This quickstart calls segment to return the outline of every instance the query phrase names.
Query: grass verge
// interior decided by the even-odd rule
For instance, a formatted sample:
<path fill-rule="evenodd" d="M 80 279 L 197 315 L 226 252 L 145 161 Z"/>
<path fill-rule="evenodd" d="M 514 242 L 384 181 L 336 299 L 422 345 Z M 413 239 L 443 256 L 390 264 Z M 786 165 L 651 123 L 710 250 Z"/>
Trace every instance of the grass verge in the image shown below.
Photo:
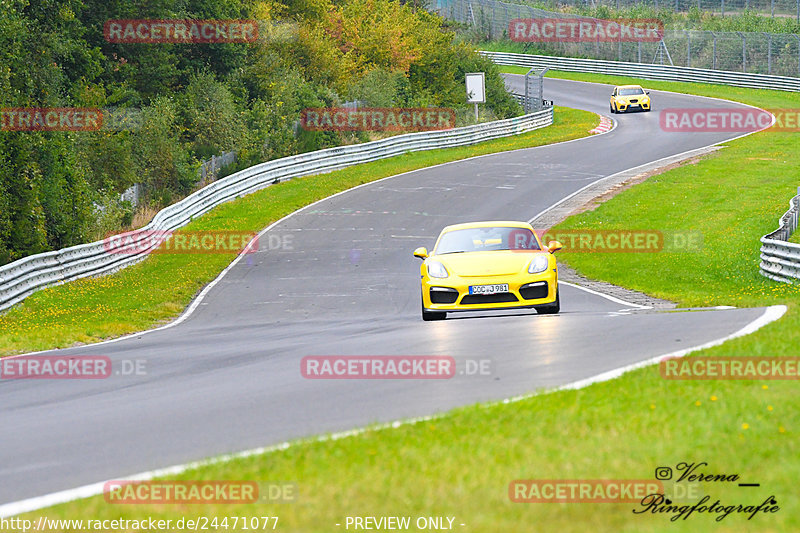
<path fill-rule="evenodd" d="M 175 319 L 196 294 L 228 265 L 236 255 L 220 253 L 216 254 L 153 254 L 141 263 L 106 277 L 80 280 L 40 291 L 0 316 L 0 355 L 64 347 L 93 342 L 151 328 Z M 597 123 L 596 114 L 560 107 L 555 110 L 554 125 L 521 135 L 489 141 L 470 146 L 407 154 L 389 159 L 356 166 L 327 174 L 300 178 L 269 187 L 246 197 L 224 204 L 189 224 L 181 231 L 256 231 L 308 204 L 354 186 L 412 170 L 475 156 L 553 143 L 584 137 Z"/>
<path fill-rule="evenodd" d="M 665 381 L 652 366 L 578 391 L 556 392 L 505 405 L 476 406 L 455 410 L 440 419 L 324 442 L 302 442 L 288 449 L 186 472 L 180 479 L 242 479 L 298 482 L 300 495 L 297 504 L 237 506 L 115 506 L 98 497 L 58 506 L 28 517 L 117 517 L 244 516 L 278 515 L 282 531 L 338 531 L 347 516 L 455 516 L 455 528 L 466 531 L 653 532 L 787 532 L 800 530 L 800 507 L 796 499 L 796 480 L 800 470 L 800 419 L 795 382 Z M 788 303 L 790 310 L 786 317 L 754 334 L 706 351 L 702 355 L 797 355 L 797 289 L 764 280 L 757 274 L 758 237 L 775 227 L 800 173 L 796 156 L 798 143 L 791 135 L 766 132 L 728 143 L 730 147 L 693 164 L 653 177 L 591 211 L 565 221 L 560 227 L 648 228 L 702 231 L 703 249 L 693 254 L 602 254 L 563 254 L 561 258 L 589 275 L 625 285 L 691 305 Z M 701 492 L 726 505 L 757 505 L 773 494 L 781 510 L 770 515 L 698 514 L 671 522 L 669 514 L 633 514 L 638 505 L 581 503 L 518 504 L 509 502 L 508 487 L 513 479 L 652 479 L 656 468 L 684 462 L 708 462 L 700 471 L 741 475 L 739 482 L 760 482 L 760 488 L 743 488 L 734 483 L 704 483 Z M 783 108 L 798 104 L 798 95 L 776 94 L 737 98 L 737 90 L 685 85 L 683 92 L 712 92 L 766 107 L 779 100 Z M 663 88 L 648 80 L 647 87 Z"/>

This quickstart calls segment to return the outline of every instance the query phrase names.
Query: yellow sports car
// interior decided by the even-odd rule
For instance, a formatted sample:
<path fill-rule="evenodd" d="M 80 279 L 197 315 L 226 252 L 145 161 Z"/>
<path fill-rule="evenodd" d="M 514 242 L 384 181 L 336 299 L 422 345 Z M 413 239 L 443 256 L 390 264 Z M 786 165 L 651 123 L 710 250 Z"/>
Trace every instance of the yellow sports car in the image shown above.
<path fill-rule="evenodd" d="M 649 91 L 645 91 L 640 85 L 626 85 L 615 87 L 612 93 L 610 104 L 610 113 L 620 113 L 633 110 L 651 111 L 651 103 L 649 95 Z"/>
<path fill-rule="evenodd" d="M 563 247 L 558 241 L 551 241 L 545 249 L 531 226 L 526 222 L 495 221 L 451 225 L 443 229 L 432 252 L 423 247 L 415 249 L 414 255 L 424 260 L 420 268 L 422 296 L 422 317 L 425 321 L 445 319 L 447 312 L 519 308 L 535 308 L 539 314 L 559 313 L 560 308 L 557 267 L 553 253 Z"/>

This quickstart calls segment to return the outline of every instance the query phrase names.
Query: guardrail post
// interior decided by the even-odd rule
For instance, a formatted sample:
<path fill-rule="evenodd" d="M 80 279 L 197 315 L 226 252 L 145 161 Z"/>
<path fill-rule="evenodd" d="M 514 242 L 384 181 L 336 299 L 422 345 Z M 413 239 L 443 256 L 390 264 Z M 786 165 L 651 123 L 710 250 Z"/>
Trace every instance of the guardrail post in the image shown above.
<path fill-rule="evenodd" d="M 796 40 L 798 44 L 798 76 L 800 76 L 800 37 L 796 34 L 791 34 Z M 800 0 L 798 0 L 798 5 L 800 5 Z"/>
<path fill-rule="evenodd" d="M 716 71 L 717 57 L 717 36 L 715 32 L 711 32 L 713 40 L 712 64 L 712 69 Z"/>
<path fill-rule="evenodd" d="M 686 65 L 687 67 L 691 67 L 691 37 L 690 30 L 685 30 L 685 32 L 687 40 L 687 58 Z"/>
<path fill-rule="evenodd" d="M 492 0 L 492 9 L 490 25 L 489 32 L 489 40 L 493 40 L 494 35 L 495 17 L 496 0 Z"/>
<path fill-rule="evenodd" d="M 768 34 L 768 74 L 772 75 L 771 74 L 772 66 L 772 34 Z"/>
<path fill-rule="evenodd" d="M 800 185 L 798 188 L 798 192 L 797 196 L 793 200 L 795 208 L 793 212 L 792 231 L 793 233 L 797 229 L 798 223 L 798 214 L 800 214 Z"/>
<path fill-rule="evenodd" d="M 742 40 L 742 72 L 746 73 L 746 36 L 741 32 L 737 31 L 736 33 L 739 35 Z"/>

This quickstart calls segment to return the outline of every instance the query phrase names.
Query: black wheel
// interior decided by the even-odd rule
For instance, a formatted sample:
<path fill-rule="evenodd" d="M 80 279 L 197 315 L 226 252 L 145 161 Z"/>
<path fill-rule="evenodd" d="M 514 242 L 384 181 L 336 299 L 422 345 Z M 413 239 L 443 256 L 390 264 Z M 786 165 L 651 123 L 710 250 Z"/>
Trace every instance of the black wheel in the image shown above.
<path fill-rule="evenodd" d="M 613 114 L 617 113 L 616 112 L 614 108 L 615 107 L 610 104 L 609 106 L 610 108 L 610 112 Z"/>
<path fill-rule="evenodd" d="M 432 312 L 422 309 L 422 317 L 423 321 L 429 321 L 444 320 L 446 317 L 446 312 Z"/>
<path fill-rule="evenodd" d="M 560 299 L 558 289 L 556 297 L 554 302 L 550 304 L 535 307 L 538 314 L 555 314 L 559 313 L 560 309 Z"/>
<path fill-rule="evenodd" d="M 423 321 L 427 321 L 444 320 L 446 317 L 446 312 L 435 312 L 427 311 L 424 307 L 424 301 L 421 295 L 421 313 Z"/>

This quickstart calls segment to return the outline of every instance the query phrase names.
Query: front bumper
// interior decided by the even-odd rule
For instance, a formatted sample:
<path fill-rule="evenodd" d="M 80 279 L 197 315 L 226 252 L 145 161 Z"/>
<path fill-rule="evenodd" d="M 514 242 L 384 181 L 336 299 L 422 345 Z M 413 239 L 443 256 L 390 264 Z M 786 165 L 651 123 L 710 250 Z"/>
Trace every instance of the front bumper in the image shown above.
<path fill-rule="evenodd" d="M 616 104 L 617 110 L 620 112 L 634 111 L 643 110 L 649 110 L 651 105 L 649 101 L 645 103 L 640 102 L 636 103 L 625 102 L 623 103 L 617 102 Z"/>
<path fill-rule="evenodd" d="M 557 294 L 558 284 L 557 272 L 552 269 L 541 273 L 508 278 L 498 277 L 468 278 L 460 278 L 453 276 L 443 279 L 431 278 L 422 280 L 422 291 L 423 307 L 429 311 L 445 311 L 449 312 L 486 310 L 491 309 L 506 309 L 534 307 L 555 302 Z M 491 295 L 469 295 L 469 289 L 471 285 L 502 284 L 508 283 L 510 292 Z"/>

